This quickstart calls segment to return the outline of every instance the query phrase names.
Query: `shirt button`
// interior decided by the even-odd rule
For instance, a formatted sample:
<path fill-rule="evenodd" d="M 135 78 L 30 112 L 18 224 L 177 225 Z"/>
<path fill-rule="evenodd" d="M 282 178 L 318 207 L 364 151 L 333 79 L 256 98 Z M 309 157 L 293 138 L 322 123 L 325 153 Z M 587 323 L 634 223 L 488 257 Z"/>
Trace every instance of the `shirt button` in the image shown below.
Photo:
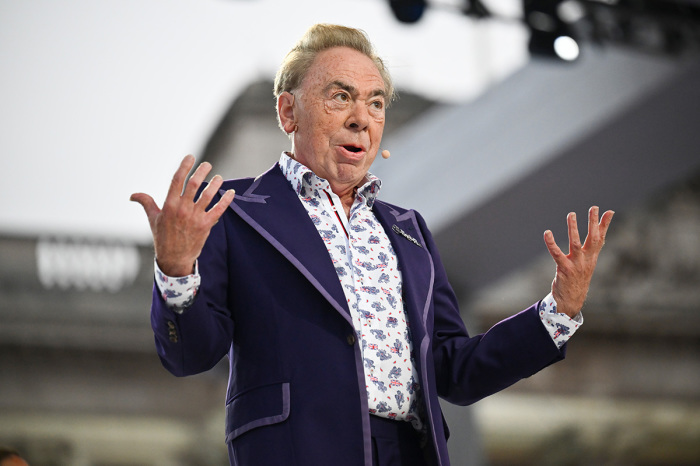
<path fill-rule="evenodd" d="M 356 336 L 353 334 L 349 334 L 347 337 L 347 344 L 351 346 L 355 344 L 356 340 Z"/>

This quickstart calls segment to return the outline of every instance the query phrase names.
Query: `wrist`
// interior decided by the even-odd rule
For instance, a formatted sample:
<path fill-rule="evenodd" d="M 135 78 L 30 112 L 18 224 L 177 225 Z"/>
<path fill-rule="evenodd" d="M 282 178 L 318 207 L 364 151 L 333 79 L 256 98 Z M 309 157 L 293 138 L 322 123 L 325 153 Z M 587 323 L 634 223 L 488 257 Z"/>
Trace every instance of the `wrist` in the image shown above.
<path fill-rule="evenodd" d="M 171 262 L 162 261 L 156 257 L 156 262 L 158 267 L 163 274 L 174 278 L 187 276 L 193 274 L 195 270 L 195 262 L 188 262 L 184 263 L 180 262 L 175 263 Z"/>

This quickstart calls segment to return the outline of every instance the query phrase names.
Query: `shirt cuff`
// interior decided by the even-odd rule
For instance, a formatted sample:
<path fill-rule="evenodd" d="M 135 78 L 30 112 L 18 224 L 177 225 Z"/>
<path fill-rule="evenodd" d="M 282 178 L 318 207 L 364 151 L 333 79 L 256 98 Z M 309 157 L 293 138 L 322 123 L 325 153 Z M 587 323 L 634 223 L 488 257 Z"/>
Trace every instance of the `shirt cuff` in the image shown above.
<path fill-rule="evenodd" d="M 543 324 L 549 333 L 554 343 L 560 348 L 564 345 L 575 332 L 583 323 L 583 318 L 582 313 L 577 314 L 574 318 L 570 318 L 567 314 L 557 312 L 557 304 L 551 292 L 540 302 L 538 309 L 540 318 Z"/>
<path fill-rule="evenodd" d="M 198 262 L 195 262 L 194 271 L 192 274 L 182 277 L 170 277 L 164 274 L 160 269 L 154 258 L 155 280 L 162 298 L 165 302 L 167 307 L 177 313 L 182 314 L 185 310 L 191 306 L 198 291 L 200 286 L 201 280 L 198 270 Z"/>

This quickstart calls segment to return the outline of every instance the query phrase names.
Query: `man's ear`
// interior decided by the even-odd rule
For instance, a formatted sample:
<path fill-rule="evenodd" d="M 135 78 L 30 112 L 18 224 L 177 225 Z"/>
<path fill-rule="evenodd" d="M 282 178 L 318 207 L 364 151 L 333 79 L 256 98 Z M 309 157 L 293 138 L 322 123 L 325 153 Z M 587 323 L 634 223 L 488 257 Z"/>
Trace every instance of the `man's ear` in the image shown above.
<path fill-rule="evenodd" d="M 279 95 L 277 102 L 277 110 L 280 122 L 280 125 L 287 134 L 292 133 L 295 129 L 296 123 L 294 115 L 294 105 L 295 95 L 285 91 Z"/>

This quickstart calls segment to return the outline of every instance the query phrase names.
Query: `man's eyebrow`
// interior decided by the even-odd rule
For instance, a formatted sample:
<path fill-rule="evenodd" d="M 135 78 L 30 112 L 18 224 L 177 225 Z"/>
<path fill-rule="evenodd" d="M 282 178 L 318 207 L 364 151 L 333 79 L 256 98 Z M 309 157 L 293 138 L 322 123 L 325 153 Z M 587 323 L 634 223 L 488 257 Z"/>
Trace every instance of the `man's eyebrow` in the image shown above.
<path fill-rule="evenodd" d="M 384 98 L 386 98 L 386 91 L 383 89 L 376 89 L 372 92 L 371 97 L 373 97 L 380 96 Z"/>
<path fill-rule="evenodd" d="M 357 94 L 357 89 L 353 86 L 349 84 L 347 84 L 341 81 L 331 81 L 326 87 L 326 90 L 329 90 L 333 88 L 340 88 L 352 94 Z"/>
<path fill-rule="evenodd" d="M 334 88 L 339 88 L 344 90 L 348 92 L 352 95 L 357 95 L 359 92 L 357 88 L 352 85 L 337 80 L 331 82 L 326 86 L 325 90 L 327 91 Z M 370 97 L 382 96 L 382 97 L 386 98 L 386 91 L 383 89 L 376 89 L 371 93 Z"/>

